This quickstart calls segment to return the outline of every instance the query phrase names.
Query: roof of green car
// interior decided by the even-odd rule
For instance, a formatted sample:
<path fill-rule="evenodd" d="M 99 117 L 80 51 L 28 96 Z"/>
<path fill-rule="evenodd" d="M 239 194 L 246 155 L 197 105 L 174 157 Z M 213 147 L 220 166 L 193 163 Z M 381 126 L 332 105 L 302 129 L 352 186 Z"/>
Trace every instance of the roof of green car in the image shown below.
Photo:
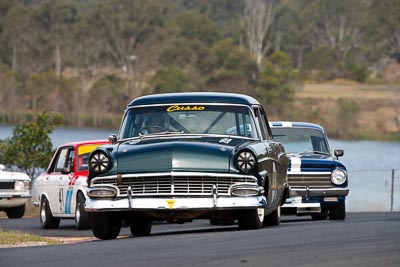
<path fill-rule="evenodd" d="M 229 93 L 218 93 L 196 92 L 187 92 L 183 93 L 177 93 L 155 94 L 143 96 L 136 98 L 129 103 L 127 107 L 143 105 L 164 104 L 194 103 L 220 103 L 235 104 L 254 105 L 258 105 L 260 104 L 257 100 L 250 96 L 241 94 Z"/>

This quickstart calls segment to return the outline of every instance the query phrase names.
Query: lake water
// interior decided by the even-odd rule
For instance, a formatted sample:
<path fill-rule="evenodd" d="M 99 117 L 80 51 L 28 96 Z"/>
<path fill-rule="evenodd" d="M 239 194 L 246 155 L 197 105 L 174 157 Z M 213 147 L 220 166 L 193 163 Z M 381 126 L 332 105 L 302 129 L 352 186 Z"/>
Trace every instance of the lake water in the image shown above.
<path fill-rule="evenodd" d="M 359 212 L 364 211 L 390 211 L 391 205 L 391 196 L 392 170 L 395 169 L 393 203 L 393 211 L 400 211 L 400 143 L 391 142 L 369 141 L 350 141 L 330 140 L 333 147 L 337 149 L 342 149 L 345 151 L 344 155 L 341 159 L 347 167 L 349 174 L 349 184 L 350 192 L 346 202 L 346 207 L 347 211 Z M 69 128 L 56 128 L 51 136 L 54 147 L 68 142 L 95 139 L 106 139 L 110 133 L 117 133 L 117 130 L 80 128 L 81 129 Z M 12 127 L 8 126 L 0 125 L 0 139 L 4 139 L 12 136 Z"/>

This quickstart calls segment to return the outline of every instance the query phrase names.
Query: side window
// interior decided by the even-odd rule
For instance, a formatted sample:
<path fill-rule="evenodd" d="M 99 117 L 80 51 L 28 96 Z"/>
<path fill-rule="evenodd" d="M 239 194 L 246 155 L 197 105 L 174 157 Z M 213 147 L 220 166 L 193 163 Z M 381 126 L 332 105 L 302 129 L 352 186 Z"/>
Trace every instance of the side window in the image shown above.
<path fill-rule="evenodd" d="M 255 113 L 258 121 L 259 127 L 260 125 L 261 135 L 263 140 L 268 140 L 268 131 L 264 113 L 263 110 L 258 107 L 257 106 L 254 110 Z"/>
<path fill-rule="evenodd" d="M 72 171 L 73 165 L 73 149 L 68 147 L 64 148 L 62 148 L 59 152 L 57 158 L 54 168 L 53 172 L 61 172 L 61 169 L 65 167 L 67 167 L 71 169 Z"/>

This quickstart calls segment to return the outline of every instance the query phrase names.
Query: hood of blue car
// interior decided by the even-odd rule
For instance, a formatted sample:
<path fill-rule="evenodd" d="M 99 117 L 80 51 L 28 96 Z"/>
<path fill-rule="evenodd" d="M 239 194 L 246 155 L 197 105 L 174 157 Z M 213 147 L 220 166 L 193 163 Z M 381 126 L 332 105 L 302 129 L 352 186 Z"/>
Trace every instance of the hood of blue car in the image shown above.
<path fill-rule="evenodd" d="M 117 155 L 117 169 L 118 173 L 157 172 L 176 171 L 193 171 L 216 172 L 229 172 L 231 159 L 235 146 L 232 146 L 218 143 L 187 141 L 170 141 L 168 142 L 155 142 L 123 143 L 118 146 Z"/>
<path fill-rule="evenodd" d="M 288 154 L 289 162 L 289 166 L 288 171 L 303 171 L 307 172 L 320 171 L 331 171 L 338 167 L 345 168 L 343 164 L 340 161 L 329 155 L 318 154 L 310 153 L 304 154 Z"/>

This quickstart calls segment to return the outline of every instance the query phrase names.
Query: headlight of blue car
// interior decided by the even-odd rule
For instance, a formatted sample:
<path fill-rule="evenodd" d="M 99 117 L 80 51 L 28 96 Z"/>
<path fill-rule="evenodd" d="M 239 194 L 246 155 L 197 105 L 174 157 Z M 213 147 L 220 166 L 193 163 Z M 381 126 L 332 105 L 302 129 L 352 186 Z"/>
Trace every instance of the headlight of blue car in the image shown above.
<path fill-rule="evenodd" d="M 347 172 L 345 170 L 337 168 L 338 169 L 333 170 L 332 174 L 331 175 L 331 181 L 336 185 L 341 185 L 345 183 L 347 179 Z"/>
<path fill-rule="evenodd" d="M 107 172 L 111 167 L 111 162 L 110 158 L 105 152 L 101 151 L 96 151 L 92 153 L 89 160 L 89 169 L 93 172 L 97 174 L 101 174 Z"/>
<path fill-rule="evenodd" d="M 239 152 L 236 158 L 236 164 L 239 169 L 240 170 L 245 173 L 249 173 L 249 172 L 253 171 L 256 166 L 256 159 L 254 154 L 249 150 L 244 150 L 240 152 Z"/>

